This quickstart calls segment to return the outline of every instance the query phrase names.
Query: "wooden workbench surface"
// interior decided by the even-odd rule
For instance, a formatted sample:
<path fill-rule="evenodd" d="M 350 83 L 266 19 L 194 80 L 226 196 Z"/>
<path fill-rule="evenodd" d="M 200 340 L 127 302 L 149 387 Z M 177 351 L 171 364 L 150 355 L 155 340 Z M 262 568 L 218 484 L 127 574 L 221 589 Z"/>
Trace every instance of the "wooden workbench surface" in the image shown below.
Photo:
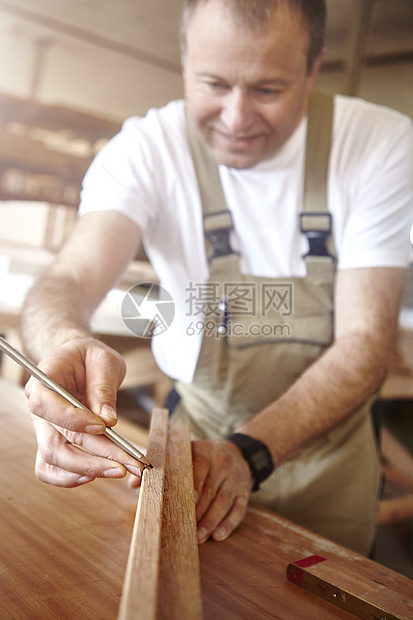
<path fill-rule="evenodd" d="M 33 431 L 27 415 L 24 395 L 20 388 L 0 382 L 0 619 L 61 620 L 111 620 L 117 618 L 136 508 L 136 492 L 129 489 L 125 481 L 101 480 L 77 489 L 60 489 L 38 482 L 33 475 L 35 444 Z M 350 619 L 355 617 L 286 580 L 286 568 L 289 563 L 313 554 L 334 559 L 357 574 L 369 575 L 411 598 L 413 589 L 412 581 L 265 511 L 251 507 L 245 522 L 229 540 L 223 543 L 208 542 L 200 548 L 201 579 L 205 620 L 249 620 L 253 619 L 308 620 Z"/>

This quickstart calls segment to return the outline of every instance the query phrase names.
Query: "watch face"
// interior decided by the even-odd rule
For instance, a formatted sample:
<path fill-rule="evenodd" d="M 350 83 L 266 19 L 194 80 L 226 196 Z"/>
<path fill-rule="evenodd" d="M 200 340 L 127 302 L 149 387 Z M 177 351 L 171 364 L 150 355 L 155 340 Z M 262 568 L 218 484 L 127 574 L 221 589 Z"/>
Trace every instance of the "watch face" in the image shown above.
<path fill-rule="evenodd" d="M 261 448 L 251 452 L 250 457 L 255 469 L 259 472 L 267 469 L 270 464 L 269 462 L 268 455 L 265 449 Z"/>

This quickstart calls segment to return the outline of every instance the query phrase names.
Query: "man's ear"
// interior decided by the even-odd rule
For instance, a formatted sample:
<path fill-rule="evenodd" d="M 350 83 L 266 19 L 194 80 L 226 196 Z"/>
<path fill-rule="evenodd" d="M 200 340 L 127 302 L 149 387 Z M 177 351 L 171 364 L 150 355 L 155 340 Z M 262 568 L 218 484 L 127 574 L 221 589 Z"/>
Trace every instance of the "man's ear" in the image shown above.
<path fill-rule="evenodd" d="M 313 64 L 311 71 L 308 76 L 309 92 L 314 88 L 315 83 L 320 71 L 325 55 L 325 48 L 322 48 L 317 58 Z"/>

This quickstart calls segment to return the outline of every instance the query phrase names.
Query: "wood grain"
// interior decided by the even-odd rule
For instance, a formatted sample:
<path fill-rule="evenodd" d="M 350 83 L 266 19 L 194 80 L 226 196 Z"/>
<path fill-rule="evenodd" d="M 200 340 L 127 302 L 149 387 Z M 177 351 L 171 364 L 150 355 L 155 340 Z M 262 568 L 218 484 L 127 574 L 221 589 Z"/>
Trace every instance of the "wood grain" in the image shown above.
<path fill-rule="evenodd" d="M 314 555 L 290 564 L 287 568 L 287 575 L 290 581 L 364 620 L 406 620 L 413 617 L 413 598 L 408 598 L 393 589 L 390 584 L 382 584 L 379 573 L 373 577 L 349 570 L 340 563 L 332 559 L 328 560 L 322 557 Z"/>
<path fill-rule="evenodd" d="M 128 488 L 124 480 L 97 480 L 90 484 L 74 489 L 64 489 L 45 484 L 36 479 L 33 472 L 36 449 L 36 440 L 27 412 L 27 403 L 22 389 L 0 381 L 0 620 L 74 620 L 113 620 L 117 617 L 123 580 L 136 507 L 136 492 Z"/>
<path fill-rule="evenodd" d="M 168 425 L 168 411 L 155 408 L 152 417 L 147 455 L 154 468 L 144 472 L 124 584 L 119 616 L 120 620 L 168 620 L 187 618 L 198 620 L 202 617 L 202 612 L 193 482 L 191 448 L 189 430 L 185 425 Z"/>
<path fill-rule="evenodd" d="M 97 620 L 117 620 L 136 510 L 136 491 L 130 489 L 124 480 L 99 480 L 76 489 L 62 489 L 38 482 L 33 473 L 36 442 L 26 409 L 26 401 L 22 390 L 0 380 L 0 620 Z M 408 598 L 412 597 L 413 583 L 410 579 L 327 540 L 264 509 L 251 506 L 243 523 L 227 541 L 220 543 L 209 541 L 199 548 L 204 620 L 355 620 L 353 615 L 290 583 L 286 576 L 286 565 L 309 555 L 316 554 L 340 563 L 346 570 L 372 578 Z M 139 443 L 141 436 L 134 437 L 134 425 L 128 425 L 127 437 Z"/>
<path fill-rule="evenodd" d="M 185 425 L 170 425 L 167 459 L 166 482 L 164 493 L 163 520 L 161 539 L 160 585 L 158 596 L 158 619 L 179 620 L 185 619 L 198 620 L 202 619 L 202 610 L 199 559 L 196 531 L 196 522 L 191 447 L 189 429 Z"/>
<path fill-rule="evenodd" d="M 156 618 L 159 560 L 160 555 L 162 511 L 165 474 L 166 453 L 168 436 L 168 411 L 155 408 L 152 415 L 147 456 L 154 468 L 145 470 L 143 474 L 131 546 L 129 554 L 119 615 L 119 620 L 125 620 L 138 617 L 143 620 Z"/>
<path fill-rule="evenodd" d="M 278 515 L 254 506 L 249 507 L 245 521 L 225 543 L 206 542 L 200 548 L 201 581 L 205 619 L 210 620 L 328 620 L 333 619 L 354 620 L 354 615 L 313 594 L 306 591 L 289 582 L 286 575 L 287 564 L 311 555 L 318 555 L 338 563 L 347 572 L 365 577 L 390 588 L 401 596 L 412 598 L 413 581 L 393 571 L 290 522 Z"/>

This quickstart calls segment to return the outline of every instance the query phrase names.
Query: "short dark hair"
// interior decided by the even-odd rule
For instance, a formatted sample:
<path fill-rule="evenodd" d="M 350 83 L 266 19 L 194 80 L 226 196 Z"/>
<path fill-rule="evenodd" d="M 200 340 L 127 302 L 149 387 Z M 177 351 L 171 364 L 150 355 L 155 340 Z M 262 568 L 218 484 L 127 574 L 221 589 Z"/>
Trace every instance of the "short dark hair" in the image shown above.
<path fill-rule="evenodd" d="M 229 8 L 238 22 L 252 28 L 259 28 L 266 24 L 282 2 L 286 2 L 293 10 L 299 10 L 308 28 L 310 39 L 307 62 L 308 73 L 310 73 L 316 60 L 324 46 L 327 13 L 325 0 L 225 0 L 225 6 Z M 185 0 L 181 16 L 180 37 L 183 56 L 186 48 L 186 31 L 189 20 L 197 6 L 209 0 Z"/>

